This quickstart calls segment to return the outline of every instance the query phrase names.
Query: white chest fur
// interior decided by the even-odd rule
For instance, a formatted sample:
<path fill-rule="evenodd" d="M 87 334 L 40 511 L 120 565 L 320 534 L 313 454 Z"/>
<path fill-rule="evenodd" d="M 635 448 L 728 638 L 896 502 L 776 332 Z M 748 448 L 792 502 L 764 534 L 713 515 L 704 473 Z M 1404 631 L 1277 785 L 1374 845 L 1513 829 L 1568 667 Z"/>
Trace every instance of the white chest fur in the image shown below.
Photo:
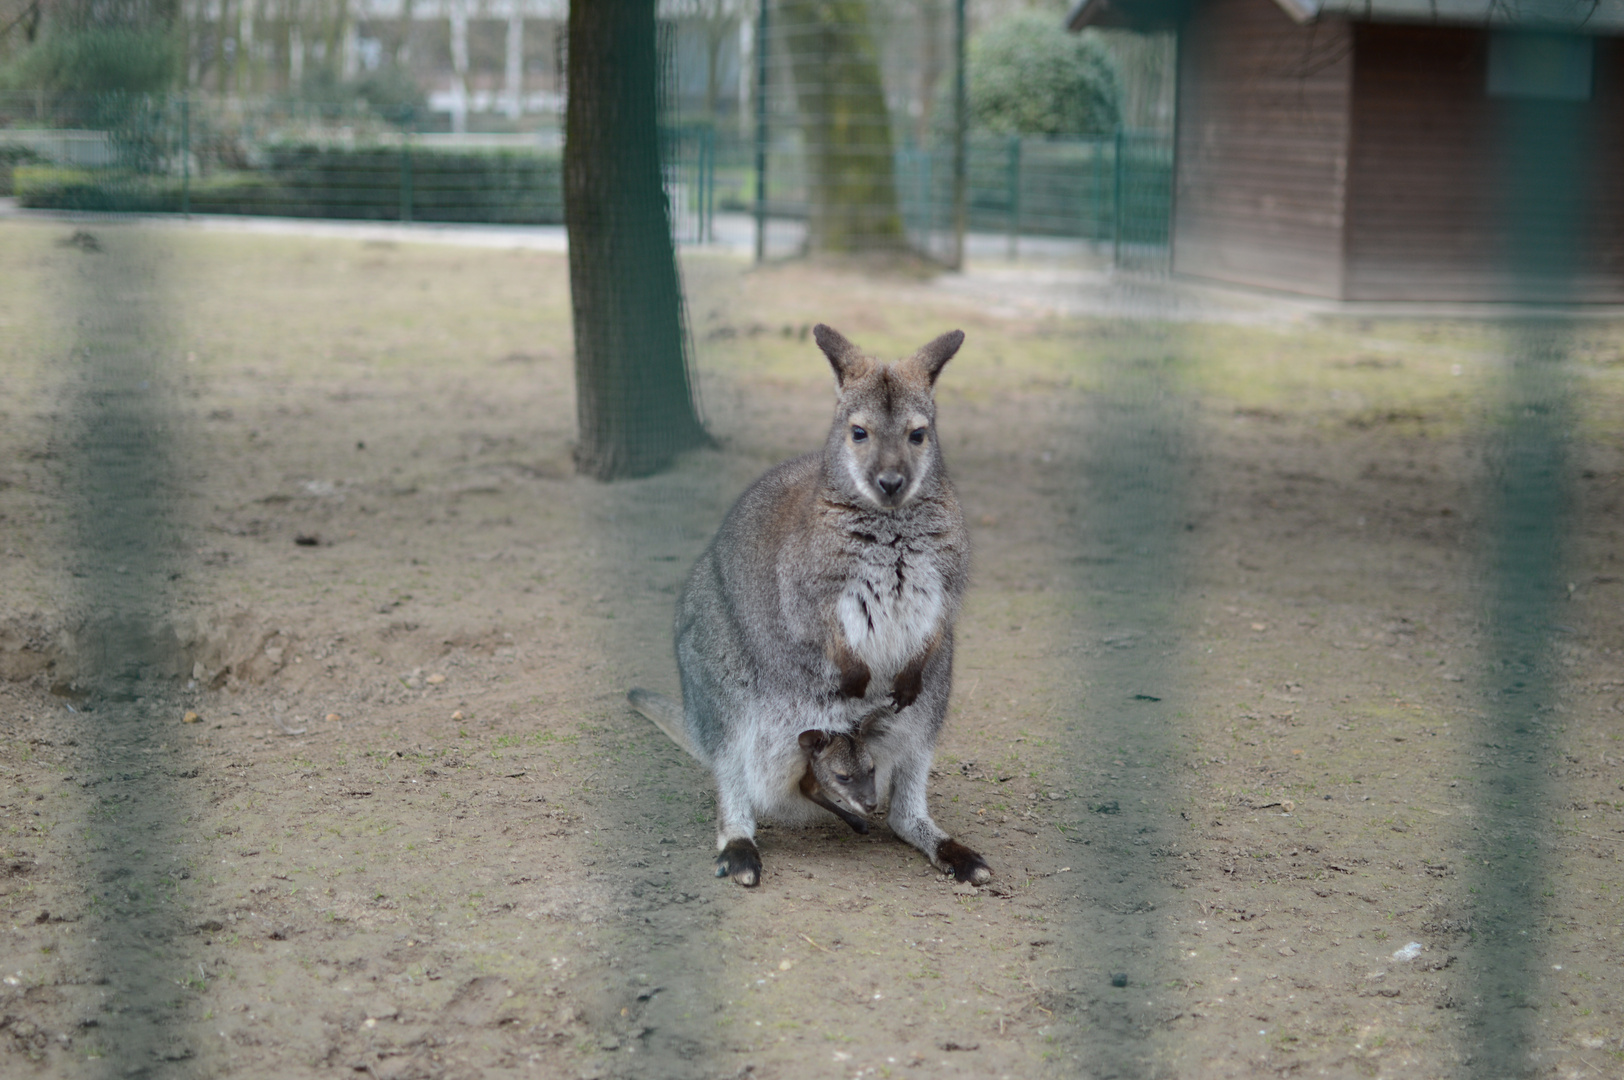
<path fill-rule="evenodd" d="M 839 599 L 837 611 L 848 645 L 877 678 L 891 677 L 922 650 L 937 631 L 944 613 L 944 583 L 940 573 L 928 558 L 909 558 L 909 553 L 883 547 L 884 559 L 864 560 Z"/>

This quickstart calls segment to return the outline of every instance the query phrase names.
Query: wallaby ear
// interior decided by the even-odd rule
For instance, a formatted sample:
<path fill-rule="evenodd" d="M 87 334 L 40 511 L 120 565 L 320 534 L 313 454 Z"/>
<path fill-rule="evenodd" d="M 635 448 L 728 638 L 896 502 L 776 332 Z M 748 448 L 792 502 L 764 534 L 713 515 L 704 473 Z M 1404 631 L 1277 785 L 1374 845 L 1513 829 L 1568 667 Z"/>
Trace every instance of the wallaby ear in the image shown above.
<path fill-rule="evenodd" d="M 843 387 L 849 377 L 866 369 L 868 365 L 867 359 L 854 344 L 837 331 L 825 324 L 819 323 L 813 329 L 813 335 L 818 345 L 828 359 L 837 377 L 837 384 Z"/>
<path fill-rule="evenodd" d="M 964 339 L 964 333 L 959 330 L 953 330 L 936 338 L 921 348 L 909 362 L 922 368 L 933 386 L 940 372 L 945 365 L 958 351 Z"/>
<path fill-rule="evenodd" d="M 822 749 L 829 741 L 828 733 L 819 729 L 811 729 L 799 733 L 798 741 L 801 748 L 810 753 L 815 753 Z"/>
<path fill-rule="evenodd" d="M 890 709 L 880 708 L 872 711 L 861 721 L 857 733 L 857 737 L 866 742 L 879 737 L 884 734 L 889 726 L 889 722 L 893 715 Z"/>

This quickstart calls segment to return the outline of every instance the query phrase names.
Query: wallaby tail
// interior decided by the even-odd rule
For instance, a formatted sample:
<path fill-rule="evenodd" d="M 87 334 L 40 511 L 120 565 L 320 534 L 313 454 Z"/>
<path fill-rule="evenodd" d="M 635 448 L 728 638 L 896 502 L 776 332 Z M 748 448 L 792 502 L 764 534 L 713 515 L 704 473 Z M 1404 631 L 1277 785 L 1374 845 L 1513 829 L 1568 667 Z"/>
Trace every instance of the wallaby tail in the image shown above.
<path fill-rule="evenodd" d="M 684 727 L 683 707 L 680 702 L 668 696 L 639 688 L 633 688 L 628 693 L 628 700 L 632 707 L 661 730 L 679 747 L 693 757 L 700 759 L 688 737 Z"/>

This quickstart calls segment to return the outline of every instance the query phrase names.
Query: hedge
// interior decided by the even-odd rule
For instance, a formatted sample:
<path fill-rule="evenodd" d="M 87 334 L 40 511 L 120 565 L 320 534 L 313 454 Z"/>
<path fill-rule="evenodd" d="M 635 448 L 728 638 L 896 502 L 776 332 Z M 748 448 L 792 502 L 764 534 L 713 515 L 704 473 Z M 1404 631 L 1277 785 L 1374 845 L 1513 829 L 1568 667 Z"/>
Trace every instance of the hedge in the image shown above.
<path fill-rule="evenodd" d="M 405 207 L 412 221 L 508 224 L 557 224 L 563 221 L 559 158 L 555 155 L 509 151 L 480 152 L 402 151 L 396 148 L 344 150 L 312 147 L 286 147 L 269 150 L 264 168 L 247 172 L 217 173 L 185 183 L 179 178 L 19 165 L 13 177 L 20 206 L 48 209 L 139 212 L 192 212 L 364 220 L 399 220 Z"/>

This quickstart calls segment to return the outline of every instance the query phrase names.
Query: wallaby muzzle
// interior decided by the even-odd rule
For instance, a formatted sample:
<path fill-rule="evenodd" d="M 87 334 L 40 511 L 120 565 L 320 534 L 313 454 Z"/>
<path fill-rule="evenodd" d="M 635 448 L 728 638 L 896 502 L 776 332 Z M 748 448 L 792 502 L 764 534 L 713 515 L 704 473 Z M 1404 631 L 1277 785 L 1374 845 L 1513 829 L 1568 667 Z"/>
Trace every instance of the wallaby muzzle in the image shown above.
<path fill-rule="evenodd" d="M 900 497 L 907 487 L 908 479 L 904 473 L 895 469 L 889 469 L 879 473 L 875 478 L 875 484 L 881 493 L 883 502 L 889 506 L 896 506 L 900 501 Z"/>

